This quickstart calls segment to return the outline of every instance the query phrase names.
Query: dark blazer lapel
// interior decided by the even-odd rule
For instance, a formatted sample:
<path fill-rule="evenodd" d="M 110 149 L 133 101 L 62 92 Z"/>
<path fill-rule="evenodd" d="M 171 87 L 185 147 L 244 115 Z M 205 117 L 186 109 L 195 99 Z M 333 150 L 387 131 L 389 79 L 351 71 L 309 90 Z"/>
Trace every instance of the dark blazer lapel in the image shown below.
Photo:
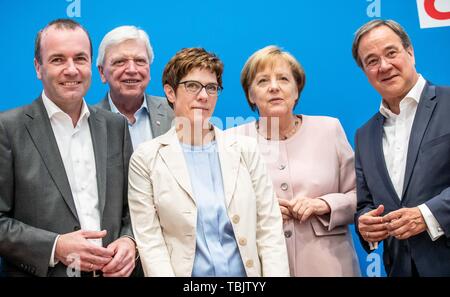
<path fill-rule="evenodd" d="M 417 159 L 419 149 L 426 129 L 431 118 L 433 112 L 436 105 L 437 100 L 433 100 L 436 98 L 435 90 L 435 86 L 431 86 L 427 83 L 424 88 L 421 98 L 418 105 L 415 117 L 413 123 L 410 136 L 406 165 L 405 174 L 404 184 L 402 194 L 402 199 L 405 194 L 407 188 Z"/>
<path fill-rule="evenodd" d="M 74 217 L 78 219 L 77 212 L 72 195 L 70 186 L 65 169 L 55 137 L 46 111 L 40 96 L 37 100 L 32 103 L 29 110 L 25 112 L 27 119 L 25 122 L 26 127 L 36 147 L 39 152 L 48 171 L 65 201 L 69 207 Z"/>
<path fill-rule="evenodd" d="M 376 160 L 376 166 L 378 167 L 378 171 L 382 177 L 387 190 L 392 195 L 390 195 L 394 200 L 394 202 L 400 207 L 400 201 L 394 187 L 391 179 L 386 165 L 386 161 L 384 157 L 383 144 L 383 125 L 385 120 L 384 116 L 379 112 L 377 116 L 376 126 L 374 126 L 374 131 L 370 134 L 374 136 L 373 138 L 373 149 L 375 150 Z"/>
<path fill-rule="evenodd" d="M 98 192 L 100 217 L 102 217 L 105 204 L 106 196 L 106 181 L 107 159 L 107 130 L 105 118 L 97 113 L 95 109 L 89 108 L 90 115 L 88 120 L 89 124 L 95 157 L 96 171 Z"/>
<path fill-rule="evenodd" d="M 163 103 L 160 99 L 156 99 L 152 96 L 144 94 L 147 104 L 147 109 L 149 114 L 150 124 L 151 131 L 154 138 L 166 132 L 170 127 L 170 126 L 166 124 L 167 118 L 166 120 L 167 115 L 163 107 Z M 108 92 L 103 99 L 95 106 L 111 111 L 111 107 L 109 101 Z"/>
<path fill-rule="evenodd" d="M 154 138 L 161 135 L 163 131 L 161 130 L 161 126 L 164 121 L 164 117 L 166 117 L 166 114 L 161 110 L 162 102 L 158 102 L 161 100 L 156 100 L 152 98 L 153 97 L 146 94 L 145 93 L 147 105 L 150 118 L 151 125 L 151 129 L 153 137 Z"/>

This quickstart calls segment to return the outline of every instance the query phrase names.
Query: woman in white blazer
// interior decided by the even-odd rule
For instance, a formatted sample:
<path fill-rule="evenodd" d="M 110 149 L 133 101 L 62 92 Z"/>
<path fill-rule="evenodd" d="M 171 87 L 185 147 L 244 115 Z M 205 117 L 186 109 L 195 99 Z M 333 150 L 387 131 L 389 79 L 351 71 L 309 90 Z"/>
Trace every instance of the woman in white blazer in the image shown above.
<path fill-rule="evenodd" d="M 145 276 L 289 276 L 287 251 L 283 235 L 281 214 L 272 185 L 258 151 L 257 143 L 251 138 L 233 135 L 225 136 L 224 132 L 209 123 L 222 87 L 223 64 L 217 56 L 200 48 L 190 48 L 179 51 L 166 65 L 163 75 L 164 90 L 170 105 L 175 109 L 175 126 L 165 134 L 141 145 L 133 154 L 130 163 L 128 198 L 133 229 Z"/>

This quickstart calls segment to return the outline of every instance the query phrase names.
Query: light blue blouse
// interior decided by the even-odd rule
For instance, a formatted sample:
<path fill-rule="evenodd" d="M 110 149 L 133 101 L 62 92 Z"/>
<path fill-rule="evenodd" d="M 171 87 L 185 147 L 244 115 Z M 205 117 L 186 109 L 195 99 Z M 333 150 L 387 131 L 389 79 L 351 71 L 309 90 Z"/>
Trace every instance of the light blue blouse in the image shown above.
<path fill-rule="evenodd" d="M 239 251 L 234 234 L 225 206 L 225 197 L 219 158 L 217 150 L 217 143 L 214 141 L 204 146 L 192 146 L 181 143 L 190 177 L 194 198 L 197 208 L 196 250 L 192 274 L 192 276 L 230 276 L 237 277 L 246 276 L 245 269 Z"/>
<path fill-rule="evenodd" d="M 121 113 L 114 104 L 110 96 L 110 93 L 108 93 L 108 98 L 111 109 L 112 112 L 117 113 L 123 116 L 127 121 L 130 134 L 131 142 L 132 142 L 133 150 L 136 150 L 138 146 L 142 143 L 152 139 L 153 138 L 150 121 L 149 115 L 149 111 L 147 105 L 146 97 L 144 94 L 144 99 L 142 104 L 140 108 L 134 113 L 135 119 L 135 123 L 131 124 L 128 120 L 126 116 Z"/>

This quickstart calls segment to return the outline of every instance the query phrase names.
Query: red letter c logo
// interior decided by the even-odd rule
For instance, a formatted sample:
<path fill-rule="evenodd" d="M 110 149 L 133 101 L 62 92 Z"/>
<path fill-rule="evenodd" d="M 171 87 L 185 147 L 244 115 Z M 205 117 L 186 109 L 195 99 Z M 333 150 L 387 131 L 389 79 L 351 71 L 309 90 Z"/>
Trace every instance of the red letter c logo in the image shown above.
<path fill-rule="evenodd" d="M 438 11 L 435 6 L 435 1 L 437 0 L 425 0 L 424 4 L 425 10 L 429 16 L 437 20 L 445 20 L 450 19 L 450 12 L 446 12 Z"/>

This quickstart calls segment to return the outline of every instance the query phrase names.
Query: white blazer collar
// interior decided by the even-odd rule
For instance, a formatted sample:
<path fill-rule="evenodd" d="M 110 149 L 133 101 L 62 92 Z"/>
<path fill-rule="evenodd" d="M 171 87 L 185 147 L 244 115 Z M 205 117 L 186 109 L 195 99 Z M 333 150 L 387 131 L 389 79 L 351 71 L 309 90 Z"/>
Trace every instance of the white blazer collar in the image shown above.
<path fill-rule="evenodd" d="M 226 204 L 227 209 L 232 200 L 236 185 L 238 174 L 241 155 L 240 150 L 237 146 L 237 140 L 236 135 L 228 134 L 214 126 L 215 138 L 217 142 L 219 157 L 222 174 Z M 195 202 L 188 169 L 184 157 L 174 126 L 168 132 L 158 138 L 161 145 L 160 153 L 163 160 L 178 183 L 186 192 L 195 204 Z"/>

